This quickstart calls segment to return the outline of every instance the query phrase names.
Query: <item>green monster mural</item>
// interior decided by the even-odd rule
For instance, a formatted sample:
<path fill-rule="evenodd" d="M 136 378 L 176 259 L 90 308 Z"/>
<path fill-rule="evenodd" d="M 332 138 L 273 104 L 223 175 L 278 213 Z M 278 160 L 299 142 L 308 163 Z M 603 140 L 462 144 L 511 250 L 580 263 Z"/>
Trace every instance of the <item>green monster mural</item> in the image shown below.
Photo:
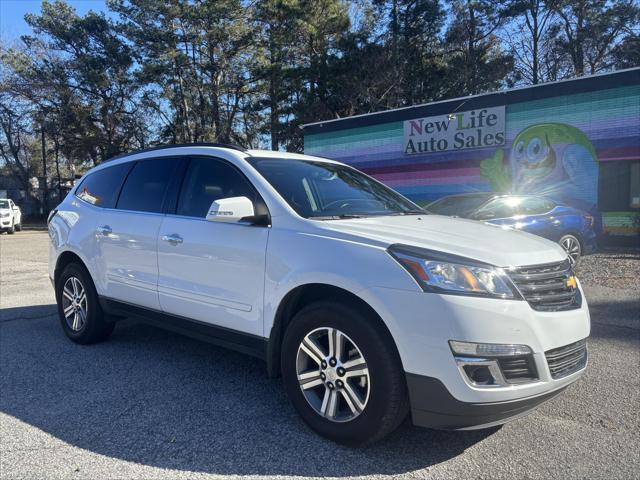
<path fill-rule="evenodd" d="M 503 149 L 497 150 L 493 157 L 482 161 L 480 165 L 481 175 L 489 180 L 491 187 L 494 191 L 516 193 L 545 195 L 574 206 L 592 211 L 597 203 L 598 161 L 594 147 L 582 131 L 570 125 L 558 123 L 544 123 L 530 126 L 521 131 L 513 141 L 506 163 Z"/>

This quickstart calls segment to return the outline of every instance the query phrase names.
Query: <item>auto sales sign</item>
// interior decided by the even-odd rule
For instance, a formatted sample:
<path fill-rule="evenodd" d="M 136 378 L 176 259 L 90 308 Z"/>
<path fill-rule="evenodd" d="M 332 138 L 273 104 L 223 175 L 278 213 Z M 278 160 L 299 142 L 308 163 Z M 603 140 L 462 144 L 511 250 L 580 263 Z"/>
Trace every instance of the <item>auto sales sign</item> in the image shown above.
<path fill-rule="evenodd" d="M 505 144 L 505 106 L 486 108 L 404 121 L 404 154 L 419 154 L 497 146 Z"/>

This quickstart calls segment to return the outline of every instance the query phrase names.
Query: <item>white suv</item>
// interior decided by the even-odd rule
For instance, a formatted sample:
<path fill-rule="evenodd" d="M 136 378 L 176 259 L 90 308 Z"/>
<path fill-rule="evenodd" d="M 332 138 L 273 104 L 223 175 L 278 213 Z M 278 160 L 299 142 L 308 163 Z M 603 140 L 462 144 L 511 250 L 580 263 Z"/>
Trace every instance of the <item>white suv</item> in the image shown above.
<path fill-rule="evenodd" d="M 12 234 L 16 231 L 20 231 L 22 226 L 22 214 L 20 208 L 10 199 L 0 198 L 0 232 L 5 231 L 10 234 Z"/>
<path fill-rule="evenodd" d="M 86 174 L 48 220 L 51 240 L 49 273 L 55 288 L 62 327 L 69 339 L 82 344 L 106 339 L 118 318 L 135 315 L 157 325 L 263 358 L 272 377 L 280 375 L 293 405 L 308 425 L 319 433 L 340 443 L 359 444 L 375 441 L 396 428 L 409 412 L 415 425 L 449 429 L 470 429 L 502 424 L 555 396 L 584 373 L 590 324 L 588 306 L 562 247 L 536 236 L 468 220 L 431 215 L 397 193 L 355 169 L 330 160 L 301 155 L 207 144 L 161 148 L 135 153 L 103 163 Z"/>

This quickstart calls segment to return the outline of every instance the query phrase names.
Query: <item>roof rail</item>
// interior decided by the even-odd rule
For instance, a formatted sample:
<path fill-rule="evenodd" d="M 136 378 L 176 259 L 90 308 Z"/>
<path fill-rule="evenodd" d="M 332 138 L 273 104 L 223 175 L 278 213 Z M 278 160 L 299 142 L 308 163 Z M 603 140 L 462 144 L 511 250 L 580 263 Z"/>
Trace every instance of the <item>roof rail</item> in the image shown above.
<path fill-rule="evenodd" d="M 230 144 L 221 143 L 199 142 L 192 143 L 172 144 L 159 145 L 152 147 L 123 153 L 103 161 L 106 162 L 132 155 L 154 151 L 173 148 L 186 147 L 214 147 L 231 149 L 243 152 L 248 151 L 243 147 Z"/>

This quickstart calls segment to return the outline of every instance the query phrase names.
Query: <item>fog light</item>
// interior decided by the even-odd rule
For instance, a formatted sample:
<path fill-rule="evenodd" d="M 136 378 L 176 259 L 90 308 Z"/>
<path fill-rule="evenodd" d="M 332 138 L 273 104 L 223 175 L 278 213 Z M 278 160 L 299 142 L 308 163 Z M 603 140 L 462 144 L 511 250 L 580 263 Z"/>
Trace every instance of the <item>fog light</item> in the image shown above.
<path fill-rule="evenodd" d="M 500 344 L 480 343 L 466 342 L 451 340 L 449 341 L 450 347 L 454 354 L 478 357 L 495 357 L 514 356 L 527 355 L 532 353 L 531 348 L 525 345 L 507 344 Z"/>
<path fill-rule="evenodd" d="M 479 385 L 491 385 L 495 383 L 495 380 L 490 371 L 488 366 L 484 365 L 479 366 L 471 365 L 465 365 L 463 368 L 468 377 L 474 384 Z"/>
<path fill-rule="evenodd" d="M 467 356 L 455 356 L 456 363 L 464 376 L 466 381 L 473 386 L 490 387 L 498 387 L 507 384 L 501 371 L 497 360 L 493 359 Z"/>

